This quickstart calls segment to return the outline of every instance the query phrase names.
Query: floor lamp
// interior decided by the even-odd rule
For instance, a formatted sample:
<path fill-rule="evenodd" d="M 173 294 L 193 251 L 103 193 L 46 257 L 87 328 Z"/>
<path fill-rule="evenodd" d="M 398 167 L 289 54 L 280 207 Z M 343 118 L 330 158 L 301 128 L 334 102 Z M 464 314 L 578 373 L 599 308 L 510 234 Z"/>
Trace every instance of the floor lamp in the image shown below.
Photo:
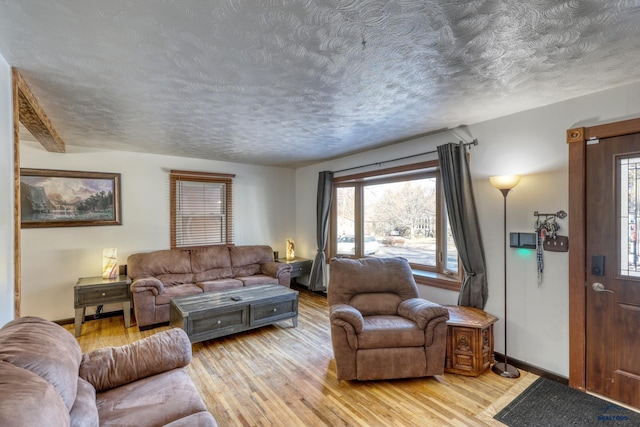
<path fill-rule="evenodd" d="M 504 255 L 503 259 L 504 267 L 504 362 L 498 362 L 493 365 L 492 371 L 500 376 L 508 378 L 518 378 L 520 374 L 517 368 L 508 364 L 507 347 L 507 196 L 510 190 L 514 188 L 520 181 L 520 176 L 515 175 L 511 176 L 498 176 L 490 177 L 490 181 L 493 186 L 502 192 L 504 201 L 503 204 L 504 208 L 503 217 L 503 239 Z"/>

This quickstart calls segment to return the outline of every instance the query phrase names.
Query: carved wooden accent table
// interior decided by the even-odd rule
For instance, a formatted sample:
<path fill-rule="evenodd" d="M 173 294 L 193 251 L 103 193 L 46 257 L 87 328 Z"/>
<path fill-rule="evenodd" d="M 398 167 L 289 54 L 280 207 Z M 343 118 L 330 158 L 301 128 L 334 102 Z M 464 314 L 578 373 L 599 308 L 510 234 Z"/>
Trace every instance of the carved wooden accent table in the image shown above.
<path fill-rule="evenodd" d="M 447 322 L 447 341 L 445 365 L 445 372 L 469 376 L 478 376 L 487 369 L 495 362 L 494 355 L 494 345 L 493 324 L 499 319 L 481 310 L 471 307 L 455 306 L 447 306 L 450 318 Z"/>

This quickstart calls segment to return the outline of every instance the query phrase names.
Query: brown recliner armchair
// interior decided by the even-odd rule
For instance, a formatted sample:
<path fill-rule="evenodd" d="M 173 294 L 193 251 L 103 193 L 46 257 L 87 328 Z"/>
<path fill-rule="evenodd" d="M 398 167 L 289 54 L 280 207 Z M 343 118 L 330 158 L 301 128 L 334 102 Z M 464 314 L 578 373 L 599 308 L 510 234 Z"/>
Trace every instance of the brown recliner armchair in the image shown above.
<path fill-rule="evenodd" d="M 330 279 L 328 289 L 328 301 L 330 309 L 331 334 L 338 380 L 373 380 L 430 376 L 443 374 L 445 360 L 448 311 L 445 307 L 418 297 L 417 287 L 408 262 L 401 258 L 368 258 L 357 260 L 342 258 L 333 258 L 330 264 Z"/>

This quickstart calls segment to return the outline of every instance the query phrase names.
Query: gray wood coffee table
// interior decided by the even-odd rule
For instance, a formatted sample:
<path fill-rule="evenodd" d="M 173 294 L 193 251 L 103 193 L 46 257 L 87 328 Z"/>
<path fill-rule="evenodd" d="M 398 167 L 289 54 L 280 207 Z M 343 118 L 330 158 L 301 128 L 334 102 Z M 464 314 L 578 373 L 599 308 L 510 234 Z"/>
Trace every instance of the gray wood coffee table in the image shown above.
<path fill-rule="evenodd" d="M 279 285 L 259 285 L 174 298 L 170 301 L 170 326 L 179 327 L 185 331 L 193 343 L 228 335 L 263 326 L 287 319 L 292 319 L 293 327 L 297 327 L 298 305 L 298 291 Z"/>

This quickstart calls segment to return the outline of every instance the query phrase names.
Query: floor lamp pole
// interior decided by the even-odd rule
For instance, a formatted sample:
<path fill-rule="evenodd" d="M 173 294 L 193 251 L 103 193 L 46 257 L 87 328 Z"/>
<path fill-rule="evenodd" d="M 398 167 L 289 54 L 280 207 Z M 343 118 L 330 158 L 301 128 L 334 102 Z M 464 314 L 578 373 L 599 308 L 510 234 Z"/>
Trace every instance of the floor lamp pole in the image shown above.
<path fill-rule="evenodd" d="M 513 178 L 515 182 L 505 183 L 500 184 L 499 180 L 494 178 L 509 178 L 507 177 L 493 177 L 490 182 L 503 193 L 503 256 L 504 278 L 504 362 L 498 362 L 493 365 L 492 370 L 495 373 L 503 377 L 510 378 L 517 378 L 521 375 L 518 369 L 513 366 L 508 364 L 507 345 L 507 258 L 507 196 L 509 192 L 519 181 L 519 177 Z"/>

